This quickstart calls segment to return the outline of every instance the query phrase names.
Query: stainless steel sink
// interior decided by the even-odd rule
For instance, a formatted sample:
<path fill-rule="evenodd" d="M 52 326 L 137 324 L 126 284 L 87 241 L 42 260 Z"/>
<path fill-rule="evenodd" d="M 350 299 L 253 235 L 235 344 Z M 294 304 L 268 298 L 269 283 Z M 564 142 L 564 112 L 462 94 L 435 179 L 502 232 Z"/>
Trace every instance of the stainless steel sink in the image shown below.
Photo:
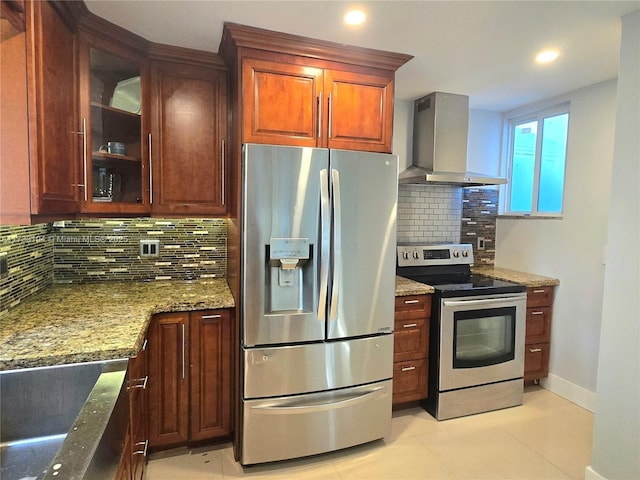
<path fill-rule="evenodd" d="M 58 479 L 109 478 L 111 469 L 115 473 L 128 421 L 128 397 L 124 383 L 127 364 L 127 360 L 76 364 L 0 372 L 0 476 L 3 480 L 44 479 L 49 477 Z"/>

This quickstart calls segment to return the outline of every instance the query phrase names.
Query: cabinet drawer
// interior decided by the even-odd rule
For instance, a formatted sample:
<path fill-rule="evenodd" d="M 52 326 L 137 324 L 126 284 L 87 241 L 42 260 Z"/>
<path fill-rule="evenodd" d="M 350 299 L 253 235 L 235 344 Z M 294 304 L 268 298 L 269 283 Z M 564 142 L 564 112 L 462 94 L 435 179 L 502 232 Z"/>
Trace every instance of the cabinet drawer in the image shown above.
<path fill-rule="evenodd" d="M 394 326 L 394 362 L 407 361 L 416 358 L 427 358 L 428 354 L 429 330 L 429 319 L 409 319 L 407 320 L 396 320 Z"/>
<path fill-rule="evenodd" d="M 395 319 L 398 320 L 418 318 L 425 318 L 430 317 L 431 309 L 432 295 L 425 294 L 425 295 L 400 296 L 395 298 Z"/>
<path fill-rule="evenodd" d="M 526 314 L 526 332 L 525 343 L 527 344 L 549 342 L 550 340 L 550 334 L 552 311 L 552 307 L 537 307 L 535 308 L 528 308 Z"/>
<path fill-rule="evenodd" d="M 427 397 L 428 361 L 425 359 L 394 363 L 393 376 L 393 404 L 423 399 Z"/>
<path fill-rule="evenodd" d="M 542 378 L 548 376 L 549 352 L 550 343 L 541 343 L 539 344 L 534 344 L 525 346 L 525 357 L 524 380 L 532 380 Z"/>
<path fill-rule="evenodd" d="M 551 306 L 553 303 L 553 298 L 554 286 L 547 286 L 545 287 L 533 287 L 527 288 L 527 308 L 543 306 Z"/>

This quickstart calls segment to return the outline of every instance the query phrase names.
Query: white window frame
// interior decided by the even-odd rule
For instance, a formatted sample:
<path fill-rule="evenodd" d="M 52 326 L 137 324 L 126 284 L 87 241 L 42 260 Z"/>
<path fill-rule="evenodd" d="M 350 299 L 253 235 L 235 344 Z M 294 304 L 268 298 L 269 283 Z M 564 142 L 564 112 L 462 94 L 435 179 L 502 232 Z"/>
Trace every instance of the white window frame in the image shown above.
<path fill-rule="evenodd" d="M 506 143 L 506 155 L 502 158 L 509 183 L 502 189 L 501 214 L 507 216 L 554 218 L 562 218 L 564 214 L 566 183 L 566 177 L 568 157 L 570 125 L 571 121 L 570 103 L 566 102 L 554 106 L 538 110 L 506 117 L 504 123 Z M 543 119 L 559 115 L 569 114 L 567 133 L 567 144 L 565 152 L 565 158 L 562 203 L 562 208 L 559 213 L 551 212 L 538 212 L 537 208 L 538 204 L 541 151 L 543 135 Z M 538 122 L 538 131 L 536 141 L 532 206 L 532 211 L 512 211 L 510 203 L 511 197 L 513 158 L 514 134 L 515 126 L 535 120 Z"/>

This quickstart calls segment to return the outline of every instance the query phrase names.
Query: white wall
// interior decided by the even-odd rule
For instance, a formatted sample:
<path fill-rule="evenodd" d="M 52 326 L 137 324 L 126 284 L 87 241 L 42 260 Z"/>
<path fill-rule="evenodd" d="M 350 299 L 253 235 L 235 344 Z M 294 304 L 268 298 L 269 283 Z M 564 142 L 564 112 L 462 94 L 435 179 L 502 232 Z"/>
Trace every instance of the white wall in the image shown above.
<path fill-rule="evenodd" d="M 392 152 L 399 156 L 399 173 L 404 170 L 412 163 L 412 152 L 413 120 L 414 102 L 407 100 L 396 100 L 394 106 L 394 126 Z"/>
<path fill-rule="evenodd" d="M 608 234 L 608 249 L 610 253 L 606 267 L 599 362 L 592 462 L 586 473 L 586 478 L 640 479 L 640 239 L 640 68 L 640 9 L 623 17 L 621 52 L 618 82 L 618 92 L 610 218 Z"/>
<path fill-rule="evenodd" d="M 501 176 L 500 165 L 498 161 L 501 155 L 503 121 L 502 113 L 498 112 L 482 110 L 469 110 L 469 117 L 468 147 L 467 160 L 467 169 L 472 172 L 482 173 L 488 175 Z"/>
<path fill-rule="evenodd" d="M 561 284 L 556 289 L 553 315 L 549 381 L 544 385 L 588 409 L 594 409 L 601 318 L 604 271 L 603 258 L 608 218 L 616 103 L 616 81 L 612 80 L 578 90 L 550 100 L 508 112 L 507 116 L 567 101 L 571 101 L 563 219 L 497 219 L 496 265 L 558 278 Z"/>

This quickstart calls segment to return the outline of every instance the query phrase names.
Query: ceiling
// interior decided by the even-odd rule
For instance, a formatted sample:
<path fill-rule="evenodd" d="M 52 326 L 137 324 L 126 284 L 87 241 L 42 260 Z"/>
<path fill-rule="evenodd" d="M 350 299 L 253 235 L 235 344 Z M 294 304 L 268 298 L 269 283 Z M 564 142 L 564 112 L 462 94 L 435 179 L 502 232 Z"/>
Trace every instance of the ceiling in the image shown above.
<path fill-rule="evenodd" d="M 640 7 L 640 1 L 356 1 L 242 1 L 182 0 L 178 1 L 84 0 L 90 11 L 151 41 L 216 52 L 221 38 L 223 22 L 227 21 L 346 44 L 410 54 L 416 57 L 398 70 L 396 77 L 396 99 L 412 100 L 435 91 L 469 95 L 471 108 L 503 111 L 617 77 L 620 41 L 620 17 Z M 367 11 L 367 22 L 361 27 L 345 27 L 341 20 L 345 10 L 356 5 Z M 537 51 L 548 47 L 558 48 L 562 54 L 555 62 L 546 66 L 537 65 L 533 59 Z"/>

